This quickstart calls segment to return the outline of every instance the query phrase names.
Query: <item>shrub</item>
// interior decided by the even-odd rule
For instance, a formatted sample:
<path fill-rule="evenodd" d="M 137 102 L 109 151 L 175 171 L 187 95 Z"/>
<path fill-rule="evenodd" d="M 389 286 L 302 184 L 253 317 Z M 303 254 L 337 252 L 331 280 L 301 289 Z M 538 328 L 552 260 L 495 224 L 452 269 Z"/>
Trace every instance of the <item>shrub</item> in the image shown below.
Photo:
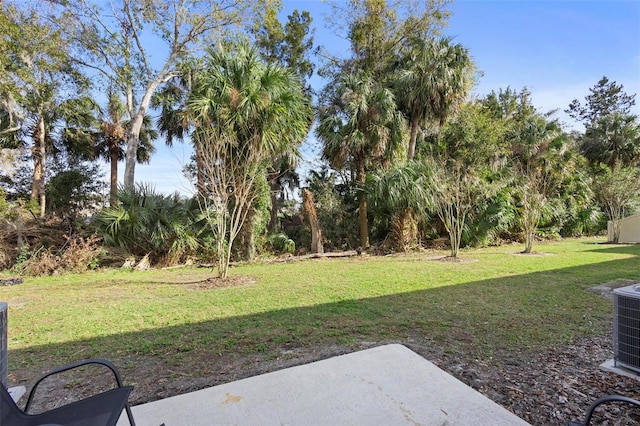
<path fill-rule="evenodd" d="M 148 186 L 140 185 L 132 190 L 121 190 L 118 194 L 118 204 L 103 210 L 97 215 L 95 222 L 99 233 L 107 244 L 124 248 L 131 254 L 141 257 L 148 254 L 154 263 L 170 264 L 185 260 L 187 257 L 197 255 L 201 248 L 203 235 L 208 231 L 196 201 L 183 199 L 177 194 L 167 196 L 155 193 L 154 189 Z"/>
<path fill-rule="evenodd" d="M 70 237 L 65 235 L 66 242 L 65 246 L 59 249 L 42 247 L 32 252 L 27 244 L 19 250 L 17 261 L 13 268 L 14 272 L 32 276 L 49 275 L 67 272 L 81 273 L 98 267 L 100 258 L 104 253 L 99 243 L 100 239 L 94 235 L 86 238 L 79 236 Z"/>
<path fill-rule="evenodd" d="M 286 234 L 281 232 L 281 233 L 272 234 L 267 237 L 267 241 L 269 246 L 273 252 L 278 253 L 287 253 L 291 254 L 295 253 L 296 247 L 295 241 L 289 238 Z"/>

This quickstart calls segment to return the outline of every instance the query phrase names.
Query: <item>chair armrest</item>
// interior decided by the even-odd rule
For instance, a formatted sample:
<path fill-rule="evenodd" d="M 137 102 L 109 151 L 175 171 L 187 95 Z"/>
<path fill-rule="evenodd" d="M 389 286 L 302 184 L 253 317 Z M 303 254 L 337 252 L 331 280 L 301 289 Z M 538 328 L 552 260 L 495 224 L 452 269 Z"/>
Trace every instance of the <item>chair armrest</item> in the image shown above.
<path fill-rule="evenodd" d="M 46 379 L 51 376 L 77 368 L 93 364 L 105 366 L 113 373 L 117 387 L 122 388 L 123 384 L 119 373 L 115 365 L 108 360 L 96 358 L 82 360 L 62 366 L 50 371 L 40 378 L 34 385 L 29 394 L 24 411 L 27 414 L 36 392 L 37 387 Z M 135 425 L 129 404 L 127 403 L 125 407 L 130 424 L 133 426 Z"/>

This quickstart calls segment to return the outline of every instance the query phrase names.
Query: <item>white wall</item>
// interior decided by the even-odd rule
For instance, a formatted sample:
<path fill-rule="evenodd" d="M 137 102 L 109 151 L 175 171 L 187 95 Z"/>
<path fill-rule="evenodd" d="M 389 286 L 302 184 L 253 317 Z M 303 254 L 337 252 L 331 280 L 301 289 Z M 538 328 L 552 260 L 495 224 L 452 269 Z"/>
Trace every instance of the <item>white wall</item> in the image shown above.
<path fill-rule="evenodd" d="M 629 216 L 622 219 L 619 242 L 622 243 L 640 243 L 640 214 L 637 215 Z M 613 241 L 613 226 L 611 220 L 608 223 L 608 241 Z"/>

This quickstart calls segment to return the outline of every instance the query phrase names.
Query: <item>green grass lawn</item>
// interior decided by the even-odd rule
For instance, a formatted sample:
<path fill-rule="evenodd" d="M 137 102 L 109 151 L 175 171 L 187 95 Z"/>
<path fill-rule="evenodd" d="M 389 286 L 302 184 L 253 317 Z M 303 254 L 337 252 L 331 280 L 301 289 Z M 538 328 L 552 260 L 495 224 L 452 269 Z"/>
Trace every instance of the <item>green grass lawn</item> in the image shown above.
<path fill-rule="evenodd" d="M 592 286 L 617 279 L 640 279 L 640 246 L 596 244 L 596 239 L 579 239 L 533 246 L 542 256 L 515 255 L 523 247 L 515 245 L 463 251 L 461 256 L 475 261 L 460 263 L 434 261 L 430 258 L 439 253 L 429 252 L 391 256 L 309 260 L 291 263 L 242 265 L 232 269 L 232 275 L 251 277 L 256 282 L 231 288 L 201 290 L 186 283 L 214 276 L 209 269 L 176 269 L 164 271 L 132 272 L 116 270 L 54 277 L 28 278 L 20 285 L 0 288 L 0 299 L 9 303 L 9 370 L 40 369 L 80 358 L 94 357 L 119 358 L 151 357 L 166 365 L 188 364 L 192 375 L 214 374 L 210 358 L 226 354 L 279 356 L 283 350 L 314 346 L 339 345 L 356 347 L 361 342 L 413 342 L 424 345 L 435 345 L 447 352 L 471 351 L 480 359 L 490 359 L 493 354 L 505 350 L 534 350 L 569 342 L 584 335 L 609 333 L 613 314 L 612 301 L 585 290 Z"/>

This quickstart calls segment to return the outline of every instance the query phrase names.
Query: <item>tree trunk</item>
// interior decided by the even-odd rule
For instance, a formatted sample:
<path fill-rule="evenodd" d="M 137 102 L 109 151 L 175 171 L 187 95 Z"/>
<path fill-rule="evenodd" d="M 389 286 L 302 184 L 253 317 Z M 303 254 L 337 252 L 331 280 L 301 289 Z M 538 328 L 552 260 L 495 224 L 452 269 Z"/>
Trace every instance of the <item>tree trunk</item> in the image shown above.
<path fill-rule="evenodd" d="M 410 161 L 414 159 L 416 146 L 417 134 L 419 127 L 419 119 L 416 117 L 412 117 L 411 123 L 410 136 L 407 153 L 407 160 Z"/>
<path fill-rule="evenodd" d="M 360 245 L 363 251 L 369 248 L 368 222 L 367 211 L 367 196 L 364 188 L 366 175 L 365 167 L 363 158 L 358 159 L 358 160 L 356 175 L 356 181 L 359 187 L 358 189 L 359 193 L 358 195 L 359 203 L 359 218 L 360 240 Z"/>
<path fill-rule="evenodd" d="M 360 245 L 363 250 L 369 249 L 368 223 L 367 210 L 367 198 L 365 193 L 362 190 L 359 195 L 359 218 L 360 240 Z"/>
<path fill-rule="evenodd" d="M 34 137 L 34 144 L 31 150 L 34 167 L 32 181 L 31 195 L 30 197 L 31 201 L 38 201 L 39 182 L 42 178 L 42 166 L 40 158 L 39 142 Z"/>
<path fill-rule="evenodd" d="M 270 214 L 270 218 L 267 227 L 268 233 L 272 234 L 278 231 L 280 227 L 278 217 L 279 206 L 278 193 L 277 174 L 272 172 L 268 178 L 269 179 L 268 183 L 270 188 L 271 205 Z M 304 199 L 304 192 L 303 194 L 303 201 Z"/>
<path fill-rule="evenodd" d="M 395 216 L 392 222 L 392 227 L 393 243 L 394 247 L 397 251 L 404 252 L 417 245 L 417 226 L 415 217 L 411 208 L 405 209 Z"/>
<path fill-rule="evenodd" d="M 324 253 L 322 232 L 313 199 L 313 194 L 306 188 L 302 190 L 303 200 L 303 210 L 310 224 L 312 234 L 311 253 Z"/>
<path fill-rule="evenodd" d="M 611 220 L 613 233 L 612 240 L 608 242 L 619 244 L 621 230 L 622 218 L 622 210 L 612 203 L 607 203 L 606 209 L 607 209 L 610 220 Z"/>
<path fill-rule="evenodd" d="M 110 207 L 114 207 L 117 202 L 118 178 L 118 164 L 119 154 L 118 150 L 117 141 L 113 140 L 114 141 L 109 141 L 110 165 L 110 197 L 109 199 Z"/>
<path fill-rule="evenodd" d="M 213 230 L 216 241 L 216 250 L 218 271 L 218 275 L 221 279 L 227 277 L 230 254 L 230 249 L 226 243 L 227 223 L 226 225 L 227 217 L 226 210 L 227 206 L 222 203 L 216 203 L 215 210 L 217 228 Z"/>
<path fill-rule="evenodd" d="M 202 149 L 196 142 L 194 145 L 196 156 L 197 189 L 198 197 L 204 198 L 206 195 L 205 179 L 204 170 L 205 167 L 203 154 Z"/>
<path fill-rule="evenodd" d="M 142 124 L 142 119 L 143 115 L 138 114 L 132 125 L 132 126 L 127 135 L 127 147 L 125 159 L 124 184 L 126 189 L 133 189 L 135 182 L 135 168 L 137 161 L 137 152 L 139 141 L 139 135 Z"/>
<path fill-rule="evenodd" d="M 449 233 L 450 235 L 450 242 L 451 246 L 450 255 L 453 258 L 458 258 L 461 240 L 462 227 L 461 226 L 461 218 L 455 215 L 459 215 L 459 209 L 451 209 L 451 224 Z"/>
<path fill-rule="evenodd" d="M 523 253 L 527 254 L 531 253 L 532 249 L 533 241 L 533 233 L 531 232 L 526 232 L 525 235 L 525 248 L 523 252 Z"/>
<path fill-rule="evenodd" d="M 457 258 L 459 254 L 459 247 L 460 245 L 459 240 L 459 236 L 455 233 L 458 231 L 454 231 L 449 233 L 450 235 L 450 257 L 455 258 Z"/>
<path fill-rule="evenodd" d="M 44 218 L 46 206 L 45 183 L 46 159 L 45 122 L 41 113 L 33 137 L 34 145 L 32 149 L 32 156 L 34 163 L 34 167 L 32 187 L 31 198 L 32 201 L 38 201 L 40 206 L 40 218 Z"/>
<path fill-rule="evenodd" d="M 616 244 L 619 243 L 621 231 L 621 224 L 622 220 L 618 219 L 614 219 L 612 222 L 613 230 L 613 239 L 611 242 Z"/>
<path fill-rule="evenodd" d="M 277 193 L 272 190 L 270 195 L 271 199 L 270 218 L 267 227 L 268 233 L 271 234 L 276 233 L 280 227 L 278 217 L 278 210 L 279 212 L 278 203 Z"/>
<path fill-rule="evenodd" d="M 141 101 L 130 128 L 127 133 L 127 147 L 125 160 L 124 183 L 124 187 L 128 189 L 133 189 L 135 182 L 135 166 L 137 162 L 137 151 L 139 143 L 139 137 L 143 122 L 151 101 L 152 96 L 156 89 L 167 75 L 162 75 L 157 78 L 147 86 L 146 91 Z M 133 110 L 133 97 L 129 95 L 127 100 L 129 111 Z"/>
<path fill-rule="evenodd" d="M 523 187 L 522 200 L 523 205 L 522 210 L 522 226 L 525 242 L 525 248 L 523 253 L 527 254 L 531 253 L 533 242 L 533 235 L 537 226 L 536 214 L 535 196 L 530 193 L 531 189 L 531 184 L 528 184 Z"/>
<path fill-rule="evenodd" d="M 245 254 L 246 260 L 251 262 L 255 259 L 256 251 L 256 246 L 255 242 L 256 240 L 255 235 L 255 231 L 251 222 L 247 229 L 247 233 L 245 241 Z"/>
<path fill-rule="evenodd" d="M 46 172 L 46 148 L 44 134 L 42 140 L 40 147 L 40 151 L 42 168 L 42 177 L 39 182 L 39 190 L 40 212 L 40 218 L 44 218 L 46 209 L 46 194 L 45 190 Z M 42 123 L 42 130 L 44 133 L 44 120 Z"/>
<path fill-rule="evenodd" d="M 239 250 L 246 261 L 253 261 L 255 257 L 256 248 L 255 247 L 255 230 L 253 224 L 256 217 L 256 211 L 252 209 L 247 215 L 240 232 L 240 250 Z"/>

